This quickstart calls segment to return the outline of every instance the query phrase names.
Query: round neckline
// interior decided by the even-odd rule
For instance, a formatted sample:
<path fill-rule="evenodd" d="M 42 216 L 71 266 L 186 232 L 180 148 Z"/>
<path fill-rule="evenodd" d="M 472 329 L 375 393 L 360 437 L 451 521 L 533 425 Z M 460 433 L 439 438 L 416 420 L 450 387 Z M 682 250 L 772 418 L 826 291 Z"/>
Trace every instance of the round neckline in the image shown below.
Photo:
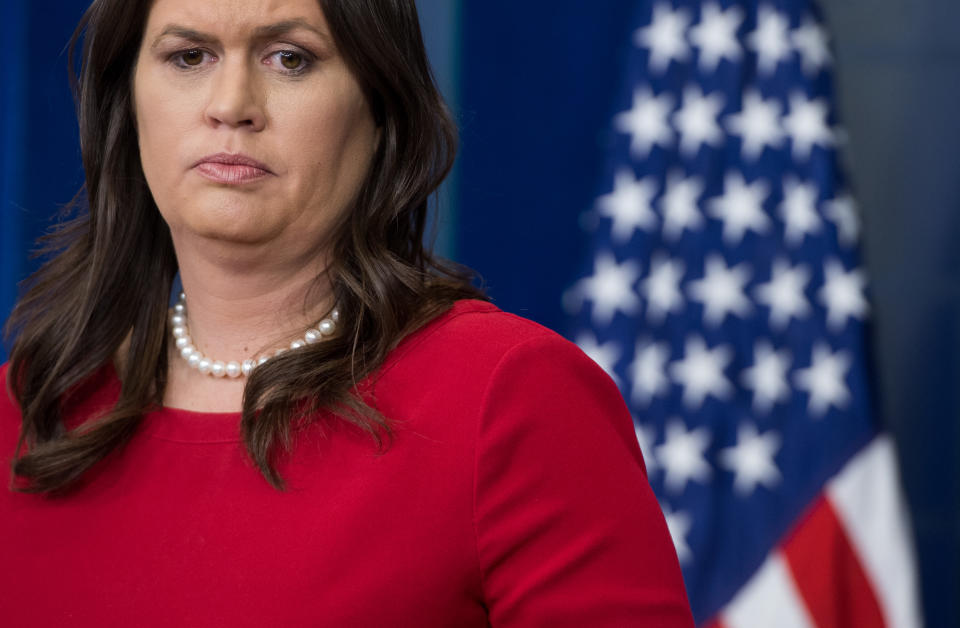
<path fill-rule="evenodd" d="M 236 443 L 242 440 L 240 430 L 241 412 L 206 412 L 166 406 L 161 406 L 144 414 L 144 420 L 138 432 L 146 436 L 175 442 L 190 443 Z M 121 383 L 113 361 L 108 361 L 101 372 L 101 379 L 97 387 L 95 404 L 102 406 L 112 406 L 119 397 Z"/>
<path fill-rule="evenodd" d="M 175 442 L 192 443 L 236 443 L 242 440 L 240 430 L 241 412 L 203 412 L 164 406 L 147 413 L 144 418 L 143 432 L 146 436 Z"/>
<path fill-rule="evenodd" d="M 242 412 L 208 412 L 163 406 L 146 413 L 140 432 L 152 438 L 181 443 L 206 444 L 225 444 L 242 442 L 240 428 Z M 408 336 L 388 354 L 378 370 L 364 379 L 364 385 L 370 385 L 397 362 L 409 348 L 425 338 L 430 330 L 460 314 L 481 311 L 498 311 L 496 307 L 487 302 L 467 299 L 455 302 L 451 308 Z M 102 387 L 101 392 L 110 395 L 113 404 L 119 396 L 120 380 L 112 361 L 108 361 L 106 368 L 109 385 Z"/>

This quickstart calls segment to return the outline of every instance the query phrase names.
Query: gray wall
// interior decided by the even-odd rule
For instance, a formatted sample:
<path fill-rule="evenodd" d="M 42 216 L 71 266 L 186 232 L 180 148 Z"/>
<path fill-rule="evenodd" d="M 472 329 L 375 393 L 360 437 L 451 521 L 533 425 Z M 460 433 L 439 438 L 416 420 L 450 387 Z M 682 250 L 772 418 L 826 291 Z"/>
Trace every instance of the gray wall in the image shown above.
<path fill-rule="evenodd" d="M 849 133 L 849 160 L 864 219 L 865 253 L 873 284 L 878 392 L 882 416 L 896 436 L 900 449 L 903 474 L 918 540 L 925 607 L 929 626 L 960 626 L 958 571 L 960 539 L 960 359 L 960 90 L 960 3 L 956 0 L 822 0 L 835 40 L 842 114 Z"/>

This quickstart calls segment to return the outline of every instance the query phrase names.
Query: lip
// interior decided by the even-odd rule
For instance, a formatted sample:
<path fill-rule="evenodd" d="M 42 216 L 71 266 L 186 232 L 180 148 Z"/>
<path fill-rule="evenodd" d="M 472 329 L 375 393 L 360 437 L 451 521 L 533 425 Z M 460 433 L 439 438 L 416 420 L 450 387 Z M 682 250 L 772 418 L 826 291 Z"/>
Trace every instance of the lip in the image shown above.
<path fill-rule="evenodd" d="M 241 153 L 233 154 L 221 152 L 203 157 L 194 164 L 192 168 L 205 178 L 214 182 L 229 185 L 238 185 L 256 181 L 275 174 L 265 164 Z"/>

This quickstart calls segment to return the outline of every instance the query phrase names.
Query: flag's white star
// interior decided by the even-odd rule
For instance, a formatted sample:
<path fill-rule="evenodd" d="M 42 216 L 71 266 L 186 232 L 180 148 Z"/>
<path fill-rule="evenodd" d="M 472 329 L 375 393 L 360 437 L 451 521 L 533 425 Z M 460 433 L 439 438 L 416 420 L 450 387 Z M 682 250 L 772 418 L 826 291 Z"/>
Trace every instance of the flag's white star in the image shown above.
<path fill-rule="evenodd" d="M 686 537 L 690 532 L 692 525 L 692 520 L 690 516 L 683 512 L 673 512 L 668 505 L 661 505 L 661 509 L 677 554 L 678 559 L 681 564 L 685 564 L 691 560 L 693 556 Z"/>
<path fill-rule="evenodd" d="M 753 409 L 760 414 L 767 414 L 776 403 L 790 400 L 790 389 L 787 379 L 787 373 L 790 367 L 791 356 L 788 350 L 775 351 L 769 341 L 761 340 L 756 343 L 754 351 L 754 364 L 742 372 L 741 381 L 745 388 L 753 391 Z"/>
<path fill-rule="evenodd" d="M 783 125 L 792 142 L 794 159 L 805 160 L 810 156 L 813 146 L 818 145 L 824 148 L 832 147 L 836 141 L 835 137 L 828 124 L 827 120 L 829 111 L 827 103 L 824 99 L 809 100 L 799 93 L 795 93 L 790 96 L 789 112 L 783 119 Z"/>
<path fill-rule="evenodd" d="M 719 453 L 721 465 L 735 474 L 734 488 L 737 493 L 745 497 L 751 495 L 759 483 L 772 490 L 783 479 L 774 461 L 774 457 L 781 445 L 781 438 L 776 432 L 771 430 L 761 436 L 754 425 L 743 423 L 738 428 L 737 444 L 733 447 L 723 449 Z"/>
<path fill-rule="evenodd" d="M 770 308 L 770 326 L 776 331 L 781 331 L 785 329 L 791 318 L 801 318 L 809 316 L 812 310 L 805 295 L 805 289 L 811 278 L 811 271 L 802 264 L 792 268 L 785 259 L 777 259 L 772 266 L 772 275 L 769 282 L 757 286 L 755 290 L 755 297 L 758 302 Z"/>
<path fill-rule="evenodd" d="M 649 61 L 651 70 L 660 73 L 665 72 L 672 60 L 684 61 L 689 58 L 690 50 L 684 36 L 691 21 L 688 11 L 683 9 L 671 10 L 669 3 L 658 3 L 653 8 L 652 20 L 648 26 L 638 29 L 634 35 L 634 42 L 638 47 L 647 48 L 650 53 Z"/>
<path fill-rule="evenodd" d="M 684 301 L 679 285 L 685 273 L 684 263 L 678 259 L 671 259 L 662 254 L 657 254 L 652 260 L 648 277 L 641 282 L 640 291 L 647 299 L 647 318 L 656 324 L 663 321 L 669 312 L 682 312 Z"/>
<path fill-rule="evenodd" d="M 780 13 L 768 5 L 761 5 L 758 12 L 757 29 L 747 36 L 747 46 L 756 52 L 758 57 L 758 67 L 761 74 L 772 74 L 776 69 L 779 63 L 789 57 L 791 53 L 789 34 L 789 24 L 786 16 Z"/>
<path fill-rule="evenodd" d="M 589 332 L 585 332 L 576 337 L 576 343 L 584 353 L 600 366 L 619 386 L 619 379 L 615 372 L 615 367 L 621 355 L 621 350 L 617 342 L 613 340 L 600 344 L 595 336 Z"/>
<path fill-rule="evenodd" d="M 664 193 L 660 200 L 663 214 L 663 237 L 669 241 L 676 241 L 681 236 L 684 229 L 695 230 L 700 229 L 704 223 L 704 219 L 698 207 L 698 201 L 704 190 L 704 183 L 702 179 L 694 176 L 684 179 L 680 172 L 672 172 L 668 177 Z"/>
<path fill-rule="evenodd" d="M 813 350 L 812 364 L 809 368 L 797 370 L 794 377 L 796 388 L 805 391 L 809 393 L 808 411 L 816 418 L 822 418 L 831 405 L 841 409 L 849 403 L 851 396 L 846 384 L 846 375 L 852 363 L 849 353 L 844 351 L 832 353 L 828 345 L 821 342 L 816 345 Z"/>
<path fill-rule="evenodd" d="M 673 120 L 680 135 L 680 151 L 689 156 L 695 156 L 703 144 L 718 147 L 723 145 L 724 134 L 718 122 L 718 117 L 724 106 L 724 99 L 722 93 L 718 92 L 705 96 L 699 86 L 691 84 L 684 88 L 682 107 L 675 113 Z"/>
<path fill-rule="evenodd" d="M 651 402 L 654 397 L 668 394 L 670 387 L 670 383 L 666 373 L 666 365 L 670 355 L 670 347 L 665 343 L 652 343 L 641 339 L 636 345 L 635 356 L 629 367 L 629 372 L 632 379 L 631 399 L 634 403 L 646 406 Z"/>
<path fill-rule="evenodd" d="M 659 468 L 653 455 L 653 448 L 655 440 L 655 427 L 652 425 L 645 425 L 638 423 L 635 419 L 635 434 L 643 456 L 648 477 Z"/>
<path fill-rule="evenodd" d="M 573 314 L 582 306 L 584 299 L 592 302 L 592 318 L 595 324 L 602 325 L 609 324 L 618 310 L 629 316 L 635 313 L 640 305 L 640 300 L 634 290 L 634 285 L 640 275 L 640 268 L 637 262 L 630 259 L 618 265 L 613 255 L 607 252 L 600 252 L 595 259 L 594 274 L 581 280 L 564 295 L 564 307 Z"/>
<path fill-rule="evenodd" d="M 814 234 L 820 232 L 822 221 L 816 210 L 818 191 L 817 187 L 812 183 L 801 183 L 794 178 L 787 178 L 784 183 L 784 200 L 780 207 L 780 214 L 785 224 L 785 242 L 790 246 L 799 246 L 807 234 Z"/>
<path fill-rule="evenodd" d="M 745 286 L 751 280 L 751 271 L 745 262 L 735 267 L 727 267 L 721 255 L 711 254 L 705 262 L 705 276 L 701 279 L 690 282 L 688 288 L 691 298 L 702 303 L 704 307 L 704 322 L 713 327 L 721 325 L 728 314 L 734 314 L 742 318 L 746 317 L 752 310 L 750 301 L 744 293 Z"/>
<path fill-rule="evenodd" d="M 631 135 L 630 153 L 634 158 L 641 159 L 648 155 L 655 144 L 668 149 L 674 138 L 668 119 L 673 109 L 673 100 L 668 92 L 656 97 L 648 87 L 634 89 L 631 109 L 617 114 L 614 119 L 614 126 L 620 132 Z"/>
<path fill-rule="evenodd" d="M 599 198 L 597 204 L 600 215 L 612 219 L 611 237 L 616 243 L 625 243 L 631 239 L 636 229 L 651 230 L 657 226 L 657 218 L 652 206 L 652 201 L 657 192 L 657 184 L 651 176 L 639 181 L 630 167 L 622 167 L 617 170 L 614 177 L 614 188 L 612 192 Z"/>
<path fill-rule="evenodd" d="M 710 432 L 708 428 L 702 427 L 687 431 L 680 419 L 673 419 L 666 425 L 664 442 L 655 449 L 658 464 L 665 470 L 664 486 L 673 493 L 681 493 L 689 481 L 693 480 L 705 484 L 711 476 L 711 468 L 705 458 L 705 452 L 709 444 Z"/>
<path fill-rule="evenodd" d="M 851 194 L 846 193 L 824 203 L 824 211 L 826 216 L 836 225 L 839 242 L 843 245 L 849 247 L 857 243 L 860 231 L 860 222 L 856 203 Z"/>
<path fill-rule="evenodd" d="M 827 323 L 833 332 L 841 332 L 848 318 L 864 319 L 868 313 L 869 306 L 864 294 L 867 281 L 864 272 L 860 269 L 855 269 L 849 272 L 845 272 L 843 264 L 837 260 L 833 259 L 825 263 L 825 279 L 824 284 L 818 294 L 819 300 L 827 309 Z"/>
<path fill-rule="evenodd" d="M 804 72 L 809 75 L 814 75 L 823 67 L 829 65 L 832 59 L 830 53 L 828 36 L 822 27 L 810 16 L 806 16 L 801 26 L 792 32 L 791 38 L 793 46 L 797 49 L 800 55 Z"/>
<path fill-rule="evenodd" d="M 708 2 L 703 5 L 700 22 L 690 29 L 689 38 L 693 45 L 699 49 L 699 65 L 704 72 L 711 72 L 715 71 L 721 59 L 726 59 L 731 62 L 737 62 L 742 56 L 742 50 L 737 38 L 737 32 L 744 19 L 743 11 L 738 7 L 734 6 L 725 11 L 721 11 L 720 5 L 715 2 Z"/>
<path fill-rule="evenodd" d="M 723 196 L 712 199 L 709 203 L 709 211 L 712 216 L 723 221 L 723 239 L 728 246 L 736 246 L 741 242 L 747 229 L 764 235 L 771 227 L 771 220 L 762 206 L 769 194 L 769 186 L 762 180 L 758 180 L 748 186 L 741 172 L 729 171 L 725 178 Z"/>
<path fill-rule="evenodd" d="M 733 359 L 733 353 L 730 347 L 718 346 L 711 350 L 707 349 L 706 343 L 701 337 L 691 336 L 685 343 L 685 358 L 670 365 L 670 373 L 674 381 L 683 387 L 683 401 L 687 407 L 693 410 L 699 410 L 708 394 L 725 401 L 733 394 L 733 387 L 723 372 Z"/>
<path fill-rule="evenodd" d="M 726 117 L 726 126 L 729 132 L 742 138 L 742 154 L 744 159 L 755 160 L 761 155 L 765 146 L 773 148 L 781 148 L 785 140 L 785 135 L 781 125 L 782 108 L 779 102 L 774 99 L 765 102 L 757 89 L 751 89 L 745 92 L 741 111 Z"/>

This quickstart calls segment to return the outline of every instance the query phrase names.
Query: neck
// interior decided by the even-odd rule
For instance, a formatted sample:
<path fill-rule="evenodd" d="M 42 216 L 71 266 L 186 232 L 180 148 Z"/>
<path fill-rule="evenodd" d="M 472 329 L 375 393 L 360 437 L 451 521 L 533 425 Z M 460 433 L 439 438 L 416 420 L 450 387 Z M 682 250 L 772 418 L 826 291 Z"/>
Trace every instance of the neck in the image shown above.
<path fill-rule="evenodd" d="M 324 281 L 325 260 L 314 257 L 297 259 L 276 254 L 268 255 L 217 247 L 216 243 L 207 243 L 202 247 L 189 248 L 175 239 L 181 278 L 187 301 L 187 324 L 193 344 L 211 360 L 239 362 L 260 355 L 273 355 L 278 348 L 287 348 L 334 307 L 330 285 Z M 237 412 L 241 407 L 246 378 L 215 378 L 202 375 L 185 361 L 171 341 L 168 380 L 164 396 L 164 406 L 210 412 Z"/>
<path fill-rule="evenodd" d="M 210 255 L 183 255 L 178 251 L 181 278 L 188 305 L 188 324 L 193 342 L 209 357 L 224 361 L 249 359 L 255 355 L 272 354 L 276 349 L 289 346 L 291 341 L 302 337 L 306 330 L 317 323 L 334 305 L 329 285 L 323 279 L 324 262 L 316 259 L 303 260 L 264 259 L 256 263 Z"/>

